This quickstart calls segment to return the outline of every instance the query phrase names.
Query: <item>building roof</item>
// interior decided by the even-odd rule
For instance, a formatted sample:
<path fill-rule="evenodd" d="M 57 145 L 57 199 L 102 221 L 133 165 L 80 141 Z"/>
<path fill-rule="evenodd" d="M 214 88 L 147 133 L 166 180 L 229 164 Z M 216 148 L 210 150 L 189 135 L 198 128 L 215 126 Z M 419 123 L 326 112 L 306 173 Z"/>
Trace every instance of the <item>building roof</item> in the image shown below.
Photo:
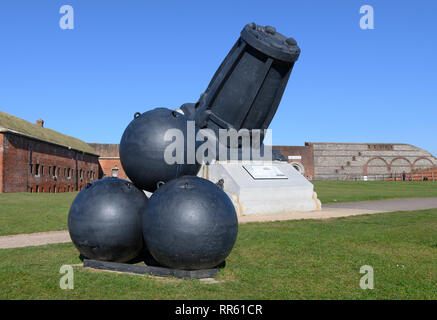
<path fill-rule="evenodd" d="M 1 111 L 0 112 L 0 132 L 9 132 L 20 135 L 61 146 L 90 154 L 97 155 L 96 151 L 84 141 L 78 139 L 41 126 L 37 125 L 25 120 L 6 113 Z"/>

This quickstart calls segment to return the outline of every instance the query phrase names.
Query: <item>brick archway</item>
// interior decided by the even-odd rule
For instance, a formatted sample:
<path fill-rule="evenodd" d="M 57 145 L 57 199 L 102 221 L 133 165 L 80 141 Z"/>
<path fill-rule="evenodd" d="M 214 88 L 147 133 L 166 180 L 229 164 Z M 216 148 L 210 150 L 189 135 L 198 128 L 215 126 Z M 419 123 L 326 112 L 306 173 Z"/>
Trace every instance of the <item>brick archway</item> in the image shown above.
<path fill-rule="evenodd" d="M 368 174 L 368 168 L 370 163 L 375 160 L 380 160 L 384 162 L 385 164 L 386 169 L 388 174 L 390 174 L 390 166 L 387 161 L 383 158 L 379 156 L 377 156 L 368 160 L 365 164 L 363 169 L 363 173 L 366 177 Z"/>
<path fill-rule="evenodd" d="M 400 159 L 407 161 L 409 164 L 410 165 L 412 165 L 411 161 L 404 157 L 397 157 L 393 159 L 392 159 L 390 163 L 391 166 L 393 162 Z"/>
<path fill-rule="evenodd" d="M 428 157 L 422 156 L 423 157 L 419 157 L 416 159 L 415 160 L 412 165 L 412 168 L 415 168 L 416 164 L 419 160 L 425 160 L 429 162 L 430 164 L 430 166 L 434 166 L 435 165 Z"/>
<path fill-rule="evenodd" d="M 389 166 L 390 170 L 391 173 L 393 170 L 392 166 L 395 161 L 400 160 L 405 160 L 408 164 L 410 168 L 410 172 L 413 168 L 413 163 L 412 165 L 411 161 L 404 157 L 397 157 L 393 159 L 392 159 Z"/>

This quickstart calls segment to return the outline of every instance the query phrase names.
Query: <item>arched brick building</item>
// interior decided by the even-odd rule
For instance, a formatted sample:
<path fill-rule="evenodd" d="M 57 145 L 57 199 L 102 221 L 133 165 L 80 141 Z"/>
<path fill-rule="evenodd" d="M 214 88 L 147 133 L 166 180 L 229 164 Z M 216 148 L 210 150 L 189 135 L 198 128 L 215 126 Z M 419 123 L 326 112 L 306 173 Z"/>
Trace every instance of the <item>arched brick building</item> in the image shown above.
<path fill-rule="evenodd" d="M 400 175 L 404 172 L 409 173 L 430 168 L 437 166 L 437 158 L 427 151 L 418 147 L 412 145 L 395 143 L 391 144 L 383 143 L 318 143 L 308 142 L 303 146 L 298 147 L 292 146 L 274 146 L 273 148 L 278 150 L 286 157 L 290 163 L 302 168 L 301 172 L 310 179 L 322 180 L 333 179 L 337 180 L 360 179 L 366 176 L 369 179 L 381 179 L 388 178 L 394 175 Z"/>
<path fill-rule="evenodd" d="M 431 168 L 437 166 L 437 159 L 426 150 L 407 144 L 361 143 L 318 143 L 308 142 L 303 146 L 274 146 L 273 149 L 277 150 L 301 173 L 310 180 L 348 180 L 363 179 L 366 175 L 369 180 L 389 178 L 395 174 L 399 176 L 404 172 L 409 173 Z M 99 177 L 112 176 L 117 176 L 123 179 L 128 179 L 120 163 L 118 144 L 106 144 L 92 143 L 90 144 L 99 155 L 100 169 Z"/>

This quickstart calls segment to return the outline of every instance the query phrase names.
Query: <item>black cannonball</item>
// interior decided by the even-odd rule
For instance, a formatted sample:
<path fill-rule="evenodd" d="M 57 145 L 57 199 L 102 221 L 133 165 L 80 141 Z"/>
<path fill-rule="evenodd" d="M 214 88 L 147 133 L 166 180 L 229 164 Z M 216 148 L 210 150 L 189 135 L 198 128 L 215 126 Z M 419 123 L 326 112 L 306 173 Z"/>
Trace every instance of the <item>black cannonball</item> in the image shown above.
<path fill-rule="evenodd" d="M 146 207 L 148 200 L 145 194 L 131 183 L 121 179 L 112 177 L 103 179 L 87 185 L 75 198 L 71 206 L 68 217 L 68 228 L 72 241 L 81 254 L 87 258 L 97 260 L 121 262 L 126 262 L 136 257 L 143 247 L 141 220 L 142 212 Z"/>
<path fill-rule="evenodd" d="M 204 269 L 215 267 L 225 260 L 231 251 L 235 243 L 238 230 L 238 222 L 236 212 L 232 202 L 225 192 L 213 183 L 205 179 L 193 176 L 186 176 L 173 180 L 162 186 L 151 196 L 143 215 L 143 237 L 149 251 L 156 261 L 167 267 L 186 270 Z"/>
<path fill-rule="evenodd" d="M 200 162 L 196 161 L 194 151 L 190 158 L 187 157 L 188 144 L 187 143 L 188 139 L 192 139 L 195 151 L 201 142 L 196 141 L 195 136 L 199 129 L 194 125 L 194 132 L 187 132 L 187 123 L 188 119 L 181 113 L 164 108 L 157 108 L 142 114 L 136 113 L 134 118 L 125 130 L 121 139 L 120 146 L 120 159 L 124 170 L 131 181 L 139 188 L 152 192 L 156 190 L 158 185 L 169 181 L 180 176 L 187 175 L 196 175 L 200 168 Z M 165 135 L 168 129 L 178 129 L 183 133 L 182 148 L 184 153 L 182 163 L 177 163 L 169 164 L 165 160 L 165 151 L 167 147 L 171 148 L 174 144 L 170 146 L 177 138 L 170 141 L 165 141 Z M 188 138 L 188 134 L 193 135 Z"/>

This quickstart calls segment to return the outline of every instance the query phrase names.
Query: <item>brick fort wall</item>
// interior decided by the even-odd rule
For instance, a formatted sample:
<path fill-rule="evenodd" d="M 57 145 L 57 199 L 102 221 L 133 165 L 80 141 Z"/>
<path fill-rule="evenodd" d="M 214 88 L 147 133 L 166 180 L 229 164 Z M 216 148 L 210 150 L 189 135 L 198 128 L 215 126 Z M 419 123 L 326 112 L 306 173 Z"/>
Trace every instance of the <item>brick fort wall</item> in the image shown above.
<path fill-rule="evenodd" d="M 314 157 L 312 145 L 305 144 L 305 146 L 273 146 L 272 148 L 279 151 L 284 157 L 288 159 L 288 163 L 290 163 L 296 166 L 297 164 L 297 168 L 301 169 L 299 170 L 307 179 L 312 180 L 314 175 Z"/>
<path fill-rule="evenodd" d="M 10 133 L 0 133 L 0 153 L 1 187 L 1 192 L 65 192 L 81 190 L 89 183 L 95 181 L 98 177 L 99 164 L 97 156 L 84 153 L 53 144 Z"/>
<path fill-rule="evenodd" d="M 99 171 L 99 178 L 110 177 L 114 176 L 123 179 L 130 181 L 122 167 L 120 160 L 119 153 L 119 144 L 110 144 L 92 143 L 88 143 L 93 149 L 94 147 L 95 152 L 99 154 L 99 162 L 100 166 Z"/>
<path fill-rule="evenodd" d="M 379 179 L 393 175 L 401 175 L 403 172 L 408 173 L 433 167 L 437 165 L 437 160 L 432 154 L 425 150 L 415 146 L 407 144 L 373 143 L 309 143 L 313 146 L 314 158 L 314 178 L 323 180 L 335 179 L 346 180 L 359 179 L 364 176 L 368 176 L 369 179 Z"/>

